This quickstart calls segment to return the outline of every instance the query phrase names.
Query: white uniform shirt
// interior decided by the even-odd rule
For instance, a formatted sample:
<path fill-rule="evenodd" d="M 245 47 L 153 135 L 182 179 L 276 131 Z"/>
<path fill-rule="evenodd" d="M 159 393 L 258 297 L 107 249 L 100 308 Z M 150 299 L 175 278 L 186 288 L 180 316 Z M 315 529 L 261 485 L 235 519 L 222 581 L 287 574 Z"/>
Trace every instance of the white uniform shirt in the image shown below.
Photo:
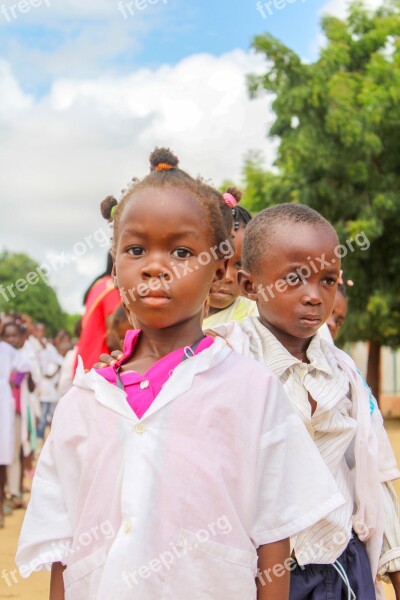
<path fill-rule="evenodd" d="M 107 600 L 111 599 L 181 600 L 210 597 L 214 600 L 256 600 L 256 547 L 293 535 L 312 525 L 344 501 L 298 416 L 293 412 L 278 380 L 269 370 L 255 361 L 238 356 L 219 338 L 211 346 L 178 366 L 142 419 L 138 419 L 127 403 L 125 394 L 93 371 L 86 375 L 78 372 L 74 386 L 57 406 L 50 436 L 43 449 L 34 479 L 31 498 L 20 537 L 17 561 L 23 576 L 52 562 L 62 561 L 68 565 L 64 575 L 66 600 Z"/>
<path fill-rule="evenodd" d="M 0 342 L 0 465 L 8 465 L 12 464 L 14 455 L 14 439 L 15 433 L 14 429 L 15 411 L 14 401 L 9 381 L 10 376 L 12 371 L 29 372 L 31 367 L 30 363 L 26 358 L 21 351 L 15 349 L 9 344 L 4 342 Z"/>
<path fill-rule="evenodd" d="M 335 479 L 339 489 L 346 499 L 346 504 L 338 508 L 316 524 L 292 539 L 298 561 L 302 564 L 312 563 L 327 564 L 336 560 L 348 543 L 355 520 L 355 493 L 354 486 L 357 469 L 374 472 L 375 465 L 368 463 L 367 451 L 363 456 L 364 464 L 355 464 L 354 440 L 356 431 L 369 429 L 370 425 L 363 422 L 361 412 L 357 420 L 354 414 L 353 402 L 349 398 L 349 380 L 344 369 L 340 367 L 337 357 L 339 351 L 331 344 L 322 339 L 318 334 L 313 338 L 307 351 L 310 364 L 304 363 L 291 355 L 270 331 L 256 318 L 249 318 L 240 323 L 218 327 L 217 331 L 226 338 L 236 351 L 264 362 L 280 379 L 294 409 L 300 415 L 316 445 Z M 373 570 L 382 577 L 386 573 L 400 570 L 400 529 L 397 499 L 390 481 L 399 476 L 394 457 L 382 425 L 378 426 L 378 444 L 384 458 L 374 486 L 374 494 L 381 495 L 381 523 L 383 538 L 381 545 L 379 564 L 374 550 L 369 552 Z M 311 416 L 311 406 L 308 399 L 308 392 L 318 405 L 316 411 Z M 371 495 L 370 507 L 379 514 L 376 498 Z M 382 421 L 374 400 L 375 422 Z M 348 356 L 346 361 L 352 364 L 352 371 L 357 372 L 354 364 Z M 365 489 L 364 496 L 370 493 Z M 363 388 L 362 382 L 357 382 Z"/>

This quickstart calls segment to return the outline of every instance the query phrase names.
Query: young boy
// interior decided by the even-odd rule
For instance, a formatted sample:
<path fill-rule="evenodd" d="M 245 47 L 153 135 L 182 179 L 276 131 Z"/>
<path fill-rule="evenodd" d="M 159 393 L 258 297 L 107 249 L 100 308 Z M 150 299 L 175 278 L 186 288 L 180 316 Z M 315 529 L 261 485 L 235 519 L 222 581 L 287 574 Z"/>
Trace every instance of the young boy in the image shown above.
<path fill-rule="evenodd" d="M 217 332 L 228 339 L 234 349 L 266 363 L 280 379 L 293 406 L 302 418 L 347 503 L 290 541 L 298 566 L 291 575 L 290 600 L 312 600 L 352 598 L 367 600 L 383 597 L 375 576 L 392 580 L 396 593 L 396 599 L 400 599 L 400 530 L 396 495 L 390 482 L 400 475 L 376 403 L 350 357 L 321 338 L 317 332 L 332 312 L 340 269 L 337 235 L 331 224 L 311 208 L 298 204 L 281 204 L 265 210 L 255 217 L 246 229 L 243 250 L 243 268 L 239 273 L 239 282 L 243 295 L 257 302 L 260 316 L 216 328 Z"/>

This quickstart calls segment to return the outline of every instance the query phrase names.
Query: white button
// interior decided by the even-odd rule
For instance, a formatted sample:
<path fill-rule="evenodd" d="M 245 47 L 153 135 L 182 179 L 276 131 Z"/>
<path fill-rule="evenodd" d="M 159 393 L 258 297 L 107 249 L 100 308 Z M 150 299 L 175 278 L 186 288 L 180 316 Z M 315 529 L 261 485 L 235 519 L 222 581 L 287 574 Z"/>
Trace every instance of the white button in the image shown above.
<path fill-rule="evenodd" d="M 143 434 L 145 430 L 144 426 L 140 423 L 136 425 L 135 429 L 136 433 L 141 434 Z"/>
<path fill-rule="evenodd" d="M 148 388 L 149 386 L 150 385 L 148 380 L 142 380 L 144 381 L 140 382 L 140 389 L 142 389 L 143 390 Z"/>
<path fill-rule="evenodd" d="M 132 530 L 132 526 L 131 522 L 127 521 L 124 521 L 123 524 L 123 529 L 124 533 L 128 533 Z"/>

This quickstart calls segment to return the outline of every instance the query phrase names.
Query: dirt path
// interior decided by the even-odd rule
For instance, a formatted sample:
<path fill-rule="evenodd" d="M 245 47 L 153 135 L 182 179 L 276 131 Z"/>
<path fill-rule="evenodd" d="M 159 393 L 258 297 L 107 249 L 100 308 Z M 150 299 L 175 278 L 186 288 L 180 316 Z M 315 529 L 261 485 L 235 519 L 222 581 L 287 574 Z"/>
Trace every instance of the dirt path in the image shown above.
<path fill-rule="evenodd" d="M 6 528 L 0 531 L 0 599 L 35 600 L 47 600 L 48 596 L 49 577 L 49 573 L 36 573 L 27 580 L 22 579 L 16 570 L 14 559 L 18 537 L 22 522 L 24 511 L 18 509 L 14 514 L 6 519 Z M 398 461 L 400 464 L 400 420 L 394 420 L 386 422 L 386 428 L 397 455 Z M 386 596 L 387 600 L 395 600 L 395 597 L 390 586 L 385 586 Z M 400 479 L 395 485 L 398 496 L 400 497 Z"/>

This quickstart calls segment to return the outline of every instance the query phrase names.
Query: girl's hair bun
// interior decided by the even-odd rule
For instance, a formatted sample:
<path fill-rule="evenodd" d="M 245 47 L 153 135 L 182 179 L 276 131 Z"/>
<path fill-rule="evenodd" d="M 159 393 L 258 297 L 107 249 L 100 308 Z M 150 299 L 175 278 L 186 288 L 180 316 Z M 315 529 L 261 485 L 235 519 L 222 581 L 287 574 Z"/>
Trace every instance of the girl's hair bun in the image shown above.
<path fill-rule="evenodd" d="M 113 210 L 118 204 L 118 202 L 114 196 L 107 196 L 101 203 L 101 213 L 103 217 L 107 220 L 112 220 L 113 216 Z"/>
<path fill-rule="evenodd" d="M 238 188 L 234 187 L 229 187 L 226 191 L 226 193 L 230 194 L 234 197 L 237 202 L 238 203 L 239 203 L 243 195 L 243 194 Z"/>
<path fill-rule="evenodd" d="M 151 171 L 158 170 L 166 170 L 177 167 L 179 163 L 178 158 L 167 148 L 155 148 L 155 150 L 151 153 L 150 158 L 150 167 Z"/>

